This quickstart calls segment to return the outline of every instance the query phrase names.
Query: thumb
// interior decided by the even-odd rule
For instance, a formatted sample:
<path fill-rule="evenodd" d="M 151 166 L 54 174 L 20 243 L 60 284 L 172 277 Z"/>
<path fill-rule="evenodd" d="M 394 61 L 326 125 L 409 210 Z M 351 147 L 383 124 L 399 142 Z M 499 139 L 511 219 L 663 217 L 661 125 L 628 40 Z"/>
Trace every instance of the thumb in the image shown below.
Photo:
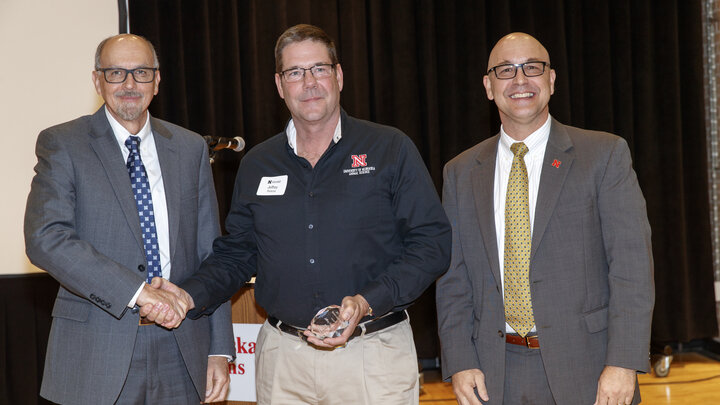
<path fill-rule="evenodd" d="M 344 321 L 349 321 L 352 317 L 355 312 L 352 299 L 349 297 L 345 297 L 342 301 L 340 309 L 340 318 Z"/>
<path fill-rule="evenodd" d="M 476 389 L 480 398 L 484 401 L 489 401 L 489 397 L 485 383 L 485 379 L 484 376 L 477 376 L 475 379 Z"/>
<path fill-rule="evenodd" d="M 157 289 L 162 287 L 163 282 L 163 278 L 161 277 L 154 277 L 151 281 L 151 282 L 150 286 Z"/>
<path fill-rule="evenodd" d="M 352 309 L 348 307 L 346 307 L 342 312 L 342 319 L 346 321 L 349 321 L 352 317 L 355 311 Z"/>

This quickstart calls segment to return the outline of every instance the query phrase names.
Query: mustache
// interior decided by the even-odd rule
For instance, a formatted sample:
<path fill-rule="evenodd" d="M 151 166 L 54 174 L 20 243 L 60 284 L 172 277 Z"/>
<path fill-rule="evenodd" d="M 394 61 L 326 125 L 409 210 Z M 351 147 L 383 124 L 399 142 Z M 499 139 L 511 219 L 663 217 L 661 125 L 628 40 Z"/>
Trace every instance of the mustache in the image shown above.
<path fill-rule="evenodd" d="M 121 90 L 114 93 L 114 96 L 119 97 L 142 97 L 143 95 L 141 92 L 129 90 Z"/>

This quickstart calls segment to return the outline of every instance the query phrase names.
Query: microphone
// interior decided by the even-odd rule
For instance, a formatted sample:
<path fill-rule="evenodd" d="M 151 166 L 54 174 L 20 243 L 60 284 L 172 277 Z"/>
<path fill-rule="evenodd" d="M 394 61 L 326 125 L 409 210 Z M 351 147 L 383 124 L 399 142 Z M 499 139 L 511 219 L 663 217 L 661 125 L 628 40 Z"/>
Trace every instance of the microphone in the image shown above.
<path fill-rule="evenodd" d="M 243 138 L 238 136 L 231 138 L 212 136 L 203 136 L 203 138 L 206 142 L 212 151 L 218 151 L 224 149 L 230 149 L 236 152 L 239 152 L 243 150 L 245 146 L 245 142 Z"/>

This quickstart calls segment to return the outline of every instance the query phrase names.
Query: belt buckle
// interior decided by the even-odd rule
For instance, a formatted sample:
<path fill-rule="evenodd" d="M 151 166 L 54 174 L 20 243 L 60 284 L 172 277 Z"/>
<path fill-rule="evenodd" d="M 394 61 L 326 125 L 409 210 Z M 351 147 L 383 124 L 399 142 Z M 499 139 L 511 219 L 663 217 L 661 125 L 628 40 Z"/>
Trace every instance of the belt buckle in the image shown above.
<path fill-rule="evenodd" d="M 525 342 L 526 347 L 529 349 L 534 349 L 532 350 L 539 349 L 539 347 L 532 347 L 531 345 L 530 338 L 537 338 L 537 335 L 533 335 L 535 336 L 526 336 L 523 338 Z"/>

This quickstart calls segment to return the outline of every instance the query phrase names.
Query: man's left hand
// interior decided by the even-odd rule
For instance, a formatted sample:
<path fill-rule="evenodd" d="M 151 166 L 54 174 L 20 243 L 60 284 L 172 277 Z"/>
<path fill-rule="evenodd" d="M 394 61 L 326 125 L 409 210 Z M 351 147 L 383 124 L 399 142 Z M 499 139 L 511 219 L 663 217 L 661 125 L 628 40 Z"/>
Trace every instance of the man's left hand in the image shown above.
<path fill-rule="evenodd" d="M 354 296 L 347 296 L 343 298 L 340 310 L 340 318 L 350 323 L 340 336 L 333 338 L 318 339 L 313 333 L 308 330 L 304 330 L 304 335 L 307 336 L 307 341 L 315 346 L 327 348 L 331 348 L 345 345 L 362 318 L 368 314 L 370 308 L 369 304 L 362 295 L 358 294 Z"/>
<path fill-rule="evenodd" d="M 594 405 L 605 405 L 632 404 L 634 395 L 636 376 L 636 371 L 629 369 L 613 366 L 605 366 L 598 382 L 598 388 L 596 398 Z"/>
<path fill-rule="evenodd" d="M 206 396 L 203 403 L 208 403 L 221 401 L 225 400 L 228 392 L 229 382 L 229 370 L 227 357 L 221 356 L 210 356 L 208 359 L 207 378 L 206 387 Z"/>

